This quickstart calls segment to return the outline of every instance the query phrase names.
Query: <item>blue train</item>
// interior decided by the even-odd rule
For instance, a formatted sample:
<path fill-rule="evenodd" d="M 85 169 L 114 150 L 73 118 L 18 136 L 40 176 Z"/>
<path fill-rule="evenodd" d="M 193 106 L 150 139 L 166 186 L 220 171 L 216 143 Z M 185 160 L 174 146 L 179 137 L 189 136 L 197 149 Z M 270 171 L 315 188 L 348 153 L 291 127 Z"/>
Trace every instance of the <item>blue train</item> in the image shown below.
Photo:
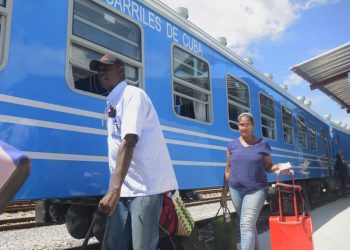
<path fill-rule="evenodd" d="M 181 190 L 222 186 L 225 163 L 225 152 L 227 143 L 238 136 L 237 116 L 242 112 L 251 112 L 256 119 L 255 134 L 267 139 L 273 148 L 273 162 L 290 162 L 294 168 L 297 181 L 307 187 L 309 193 L 318 194 L 324 187 L 324 178 L 332 174 L 333 158 L 336 153 L 342 153 L 347 164 L 350 160 L 350 130 L 323 118 L 251 65 L 228 49 L 223 42 L 212 38 L 181 15 L 158 1 L 114 0 L 63 0 L 57 1 L 35 0 L 0 0 L 0 139 L 25 152 L 32 160 L 32 168 L 30 176 L 16 196 L 16 200 L 40 200 L 45 202 L 45 211 L 64 216 L 70 211 L 68 207 L 79 206 L 78 210 L 81 214 L 87 204 L 95 204 L 107 190 L 109 177 L 105 126 L 104 117 L 106 91 L 101 87 L 95 74 L 88 69 L 89 61 L 107 53 L 116 54 L 126 62 L 127 82 L 146 90 L 157 109 Z M 269 181 L 274 182 L 275 176 L 269 173 Z M 64 203 L 65 209 L 56 209 Z"/>

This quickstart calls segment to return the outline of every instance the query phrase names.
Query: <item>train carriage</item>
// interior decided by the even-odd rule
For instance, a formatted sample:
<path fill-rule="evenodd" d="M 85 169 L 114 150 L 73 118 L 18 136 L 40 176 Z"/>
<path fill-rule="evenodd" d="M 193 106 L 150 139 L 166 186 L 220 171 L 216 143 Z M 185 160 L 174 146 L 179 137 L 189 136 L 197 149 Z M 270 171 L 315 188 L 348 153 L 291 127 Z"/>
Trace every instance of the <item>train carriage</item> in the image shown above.
<path fill-rule="evenodd" d="M 177 177 L 180 189 L 194 189 L 222 186 L 226 145 L 233 138 L 238 137 L 237 116 L 242 112 L 251 112 L 256 120 L 255 134 L 268 140 L 272 147 L 274 162 L 290 162 L 296 171 L 296 178 L 315 193 L 322 189 L 322 179 L 332 172 L 333 156 L 336 152 L 334 135 L 340 137 L 338 144 L 349 145 L 349 132 L 322 118 L 301 101 L 292 96 L 268 77 L 254 68 L 250 63 L 237 56 L 221 42 L 211 37 L 184 17 L 158 1 L 74 0 L 47 1 L 43 0 L 0 0 L 0 138 L 25 152 L 32 160 L 32 170 L 29 178 L 16 196 L 17 200 L 47 200 L 59 204 L 69 204 L 71 200 L 96 201 L 107 191 L 109 176 L 104 116 L 106 91 L 99 84 L 97 76 L 88 69 L 89 61 L 107 53 L 116 54 L 126 62 L 127 83 L 146 89 L 158 113 Z M 268 180 L 272 183 L 276 177 L 269 173 Z M 343 146 L 342 150 L 348 161 L 350 157 Z"/>
<path fill-rule="evenodd" d="M 349 133 L 347 128 L 346 130 L 346 126 L 341 126 L 341 124 L 340 123 L 336 124 L 333 123 L 331 126 L 332 141 L 331 144 L 333 148 L 333 152 L 341 154 L 343 157 L 344 162 L 348 167 L 350 164 L 350 137 Z"/>

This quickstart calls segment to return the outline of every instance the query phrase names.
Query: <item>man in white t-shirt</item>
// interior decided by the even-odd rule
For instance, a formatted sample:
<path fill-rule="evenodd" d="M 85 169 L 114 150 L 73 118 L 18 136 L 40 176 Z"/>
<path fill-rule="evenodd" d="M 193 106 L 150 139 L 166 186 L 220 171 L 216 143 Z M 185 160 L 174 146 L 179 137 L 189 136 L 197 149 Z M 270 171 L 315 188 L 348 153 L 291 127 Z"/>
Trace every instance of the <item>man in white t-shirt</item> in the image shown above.
<path fill-rule="evenodd" d="M 132 244 L 134 250 L 144 249 L 150 250 L 157 249 L 159 237 L 159 219 L 162 207 L 162 193 L 169 190 L 177 189 L 178 187 L 175 175 L 156 111 L 149 97 L 142 89 L 128 85 L 125 81 L 125 63 L 113 55 L 105 55 L 99 60 L 91 60 L 90 69 L 97 72 L 102 87 L 110 92 L 107 98 L 107 105 L 106 114 L 108 133 L 108 143 L 109 165 L 111 175 L 109 189 L 106 195 L 101 199 L 98 209 L 109 216 L 103 245 L 104 249 L 123 249 L 128 250 Z"/>

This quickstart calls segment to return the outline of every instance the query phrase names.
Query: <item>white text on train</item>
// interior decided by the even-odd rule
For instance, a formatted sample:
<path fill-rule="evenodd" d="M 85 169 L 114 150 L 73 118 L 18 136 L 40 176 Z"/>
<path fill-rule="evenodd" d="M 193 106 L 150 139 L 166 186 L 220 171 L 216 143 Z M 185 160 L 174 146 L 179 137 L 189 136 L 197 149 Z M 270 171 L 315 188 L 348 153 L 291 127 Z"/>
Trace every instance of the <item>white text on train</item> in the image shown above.
<path fill-rule="evenodd" d="M 198 54 L 203 56 L 202 47 L 201 43 L 194 38 L 190 35 L 184 32 L 179 32 L 178 28 L 169 23 L 165 21 L 158 15 L 140 5 L 136 2 L 131 0 L 105 0 L 108 4 L 121 11 L 128 15 L 139 22 L 143 25 L 148 27 L 158 32 L 166 32 L 166 36 L 176 42 L 181 43 L 186 47 Z"/>

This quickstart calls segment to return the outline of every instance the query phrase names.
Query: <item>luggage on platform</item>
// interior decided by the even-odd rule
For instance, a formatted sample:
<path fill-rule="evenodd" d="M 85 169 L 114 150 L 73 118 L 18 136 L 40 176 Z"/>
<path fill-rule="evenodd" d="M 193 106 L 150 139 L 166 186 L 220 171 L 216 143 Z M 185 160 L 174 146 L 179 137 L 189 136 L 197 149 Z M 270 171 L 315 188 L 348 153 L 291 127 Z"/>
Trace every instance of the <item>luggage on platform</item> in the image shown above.
<path fill-rule="evenodd" d="M 298 249 L 309 250 L 313 250 L 313 242 L 312 238 L 313 228 L 308 206 L 302 192 L 302 187 L 294 184 L 294 175 L 292 181 L 293 185 L 280 183 L 278 177 L 277 180 L 276 187 L 278 194 L 278 202 L 279 214 L 270 216 L 269 221 L 270 228 L 271 250 L 293 250 Z M 291 193 L 294 212 L 294 215 L 285 215 L 283 209 L 282 193 Z M 297 197 L 300 197 L 299 201 L 302 204 L 298 206 Z"/>
<path fill-rule="evenodd" d="M 221 205 L 216 215 L 212 220 L 211 224 L 214 232 L 214 249 L 217 250 L 237 250 L 236 230 L 234 221 L 232 217 L 230 212 L 227 207 L 221 207 Z M 223 214 L 219 216 L 219 213 L 222 208 Z"/>
<path fill-rule="evenodd" d="M 22 153 L 20 151 L 0 140 L 0 213 L 2 213 L 6 206 L 8 202 L 12 200 L 13 196 L 15 195 L 22 185 L 28 176 L 30 171 L 30 162 L 29 158 Z"/>

